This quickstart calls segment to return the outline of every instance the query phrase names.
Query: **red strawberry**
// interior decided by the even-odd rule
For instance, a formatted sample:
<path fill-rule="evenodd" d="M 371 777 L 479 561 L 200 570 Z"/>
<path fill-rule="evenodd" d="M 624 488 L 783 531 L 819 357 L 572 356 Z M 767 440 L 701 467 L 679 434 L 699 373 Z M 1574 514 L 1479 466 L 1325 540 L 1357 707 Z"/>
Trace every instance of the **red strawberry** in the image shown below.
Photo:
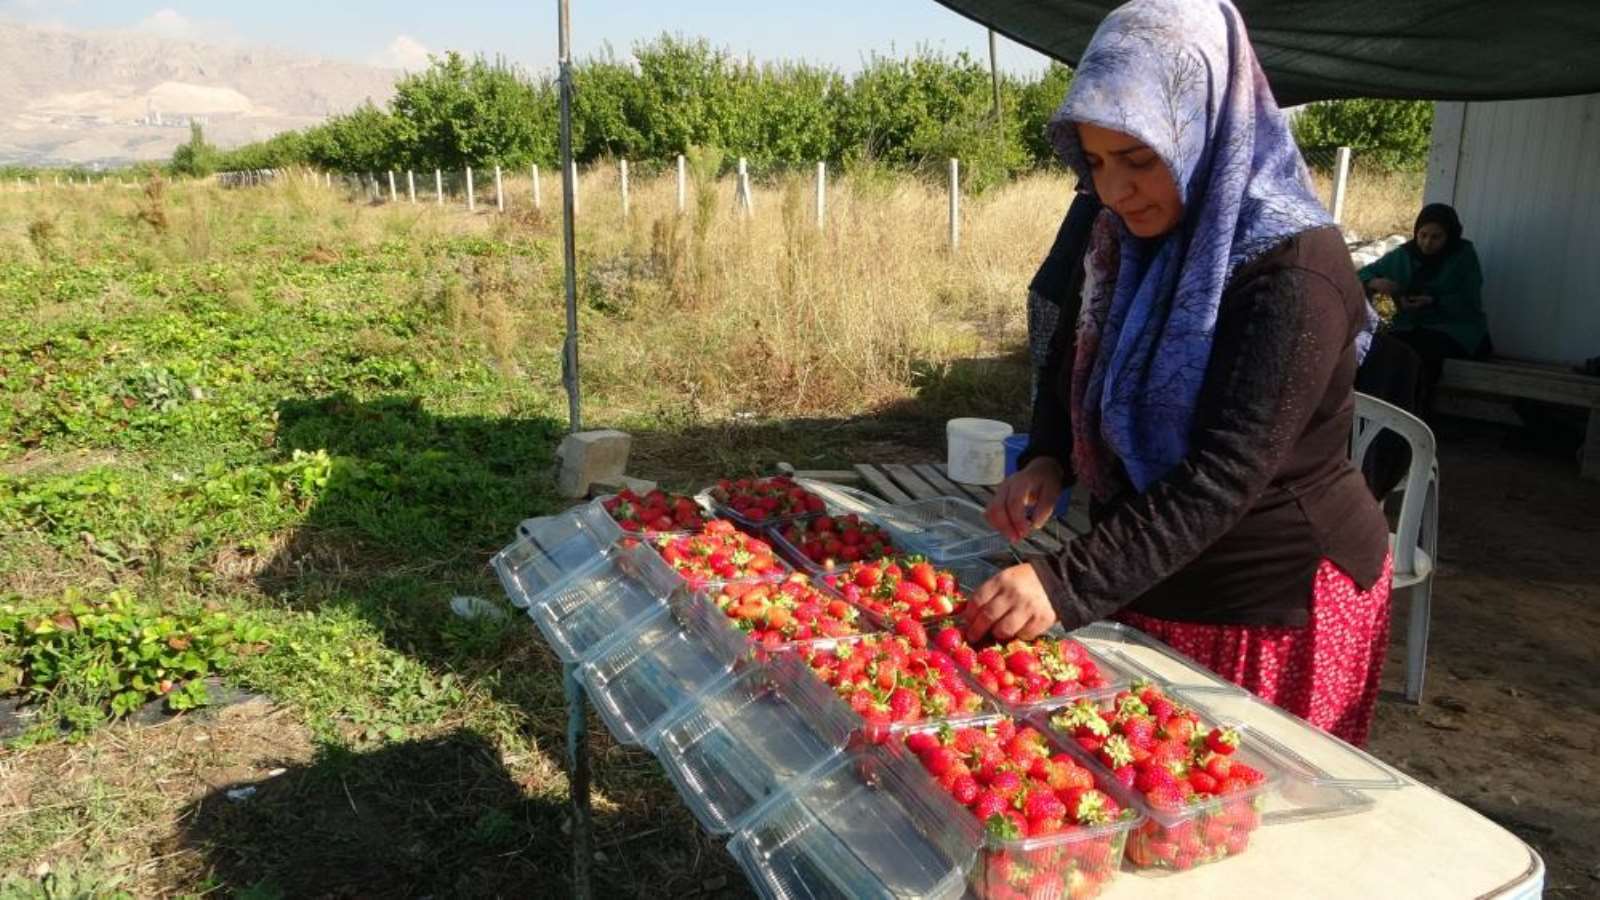
<path fill-rule="evenodd" d="M 934 644 L 941 650 L 947 653 L 953 653 L 965 646 L 965 640 L 960 630 L 952 626 L 946 626 L 938 631 L 934 638 Z"/>
<path fill-rule="evenodd" d="M 1176 786 L 1163 784 L 1145 795 L 1148 802 L 1157 809 L 1174 809 L 1181 808 L 1185 802 L 1184 796 Z"/>
<path fill-rule="evenodd" d="M 988 785 L 990 790 L 1008 799 L 1017 794 L 1022 789 L 1022 782 L 1020 776 L 1014 771 L 1007 769 L 1003 769 L 994 774 Z"/>
<path fill-rule="evenodd" d="M 918 731 L 906 735 L 904 742 L 908 749 L 915 753 L 920 757 L 932 750 L 942 747 L 938 737 L 934 732 L 926 731 Z"/>
<path fill-rule="evenodd" d="M 1203 770 L 1196 770 L 1189 773 L 1188 780 L 1195 793 L 1206 794 L 1212 794 L 1217 790 L 1218 780 Z"/>
<path fill-rule="evenodd" d="M 1003 814 L 1010 806 L 1007 798 L 992 790 L 981 790 L 971 805 L 973 815 L 981 822 L 988 823 L 992 817 Z"/>
<path fill-rule="evenodd" d="M 1131 764 L 1114 769 L 1114 774 L 1119 782 L 1126 787 L 1131 788 L 1135 786 L 1137 772 Z"/>
<path fill-rule="evenodd" d="M 936 777 L 940 777 L 950 770 L 958 760 L 958 754 L 950 748 L 936 745 L 935 748 L 921 755 L 921 760 L 924 767 L 929 773 Z"/>
<path fill-rule="evenodd" d="M 889 698 L 889 709 L 891 718 L 896 722 L 914 722 L 921 718 L 921 702 L 916 693 L 903 687 L 893 691 Z"/>
<path fill-rule="evenodd" d="M 1156 730 L 1155 723 L 1149 719 L 1139 718 L 1130 720 L 1123 724 L 1121 732 L 1131 745 L 1148 749 L 1152 749 L 1156 742 Z"/>
<path fill-rule="evenodd" d="M 969 806 L 974 803 L 980 792 L 980 788 L 976 780 L 971 774 L 963 773 L 956 778 L 950 789 L 951 795 L 964 806 Z"/>
<path fill-rule="evenodd" d="M 1022 810 L 1023 815 L 1030 820 L 1041 819 L 1064 819 L 1068 814 L 1068 808 L 1055 793 L 1046 787 L 1039 786 L 1028 789 L 1023 799 Z"/>
<path fill-rule="evenodd" d="M 1239 736 L 1233 728 L 1223 728 L 1219 727 L 1211 730 L 1205 737 L 1206 746 L 1213 752 L 1225 755 L 1231 755 L 1239 746 Z"/>
<path fill-rule="evenodd" d="M 911 646 L 917 648 L 925 648 L 928 644 L 926 631 L 917 620 L 909 618 L 900 618 L 895 621 L 893 628 L 896 634 L 907 639 Z"/>

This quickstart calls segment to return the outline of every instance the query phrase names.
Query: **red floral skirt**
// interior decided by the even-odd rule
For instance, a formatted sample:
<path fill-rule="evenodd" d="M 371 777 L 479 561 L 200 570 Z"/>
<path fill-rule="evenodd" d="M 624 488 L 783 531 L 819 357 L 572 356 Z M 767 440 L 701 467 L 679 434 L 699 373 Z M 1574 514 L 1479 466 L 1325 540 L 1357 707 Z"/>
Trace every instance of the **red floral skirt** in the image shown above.
<path fill-rule="evenodd" d="M 1116 618 L 1174 647 L 1229 681 L 1357 746 L 1365 746 L 1374 716 L 1382 668 L 1387 655 L 1392 571 L 1392 557 L 1371 589 L 1363 591 L 1340 569 L 1325 558 L 1316 573 L 1309 622 L 1303 627 L 1216 625 L 1175 622 L 1126 611 Z"/>

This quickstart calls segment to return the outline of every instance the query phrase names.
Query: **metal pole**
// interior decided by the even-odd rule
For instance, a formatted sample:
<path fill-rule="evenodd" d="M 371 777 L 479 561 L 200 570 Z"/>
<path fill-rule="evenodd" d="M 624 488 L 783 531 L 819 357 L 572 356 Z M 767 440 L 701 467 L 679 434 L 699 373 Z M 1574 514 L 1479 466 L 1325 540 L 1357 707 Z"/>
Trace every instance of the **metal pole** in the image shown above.
<path fill-rule="evenodd" d="M 1001 94 L 997 63 L 997 43 L 995 30 L 989 29 L 988 34 L 988 46 L 991 69 L 991 74 L 993 98 L 993 114 L 996 121 L 1000 121 L 1001 111 Z"/>
<path fill-rule="evenodd" d="M 571 133 L 572 74 L 569 0 L 558 0 L 559 116 L 559 145 L 564 185 L 563 196 L 563 250 L 566 332 L 563 347 L 563 380 L 568 396 L 570 430 L 575 433 L 581 430 L 579 396 L 578 335 L 575 242 L 575 203 L 576 175 Z M 568 729 L 569 781 L 573 810 L 573 895 L 576 900 L 590 900 L 592 893 L 590 881 L 592 830 L 589 789 L 590 778 L 584 693 L 576 677 L 575 666 L 567 665 L 564 674 L 565 691 L 569 716 Z"/>
<path fill-rule="evenodd" d="M 592 900 L 592 888 L 590 882 L 592 831 L 590 804 L 590 766 L 586 716 L 586 700 L 583 687 L 579 681 L 577 664 L 569 663 L 563 666 L 564 691 L 568 709 L 567 737 L 568 741 L 569 788 L 574 808 L 573 838 L 574 850 L 573 897 L 577 900 Z"/>

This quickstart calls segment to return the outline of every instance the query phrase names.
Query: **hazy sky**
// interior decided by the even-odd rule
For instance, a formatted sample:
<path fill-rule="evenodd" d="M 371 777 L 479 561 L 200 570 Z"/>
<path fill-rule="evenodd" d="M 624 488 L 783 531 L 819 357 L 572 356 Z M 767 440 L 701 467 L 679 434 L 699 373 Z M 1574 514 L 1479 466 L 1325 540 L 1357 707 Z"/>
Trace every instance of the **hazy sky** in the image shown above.
<path fill-rule="evenodd" d="M 266 45 L 339 59 L 411 68 L 425 65 L 427 53 L 450 49 L 504 56 L 535 70 L 553 66 L 556 50 L 556 3 L 414 0 L 270 0 L 145 4 L 131 0 L 0 0 L 0 19 L 84 29 L 132 29 L 198 40 Z M 930 0 L 814 0 L 803 5 L 702 0 L 689 3 L 636 0 L 571 0 L 574 48 L 580 57 L 598 51 L 607 43 L 624 55 L 637 41 L 667 32 L 708 38 L 713 44 L 763 60 L 804 58 L 852 72 L 870 52 L 902 54 L 922 44 L 951 53 L 964 50 L 986 59 L 986 30 Z M 1003 69 L 1031 73 L 1046 64 L 1044 56 L 1001 38 L 999 55 Z"/>

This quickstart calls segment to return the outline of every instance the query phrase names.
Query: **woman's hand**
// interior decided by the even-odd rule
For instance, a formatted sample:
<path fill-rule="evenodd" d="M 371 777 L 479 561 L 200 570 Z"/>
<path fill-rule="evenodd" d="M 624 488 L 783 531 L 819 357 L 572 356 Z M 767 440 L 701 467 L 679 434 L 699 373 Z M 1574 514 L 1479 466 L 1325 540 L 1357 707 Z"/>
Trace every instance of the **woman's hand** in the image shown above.
<path fill-rule="evenodd" d="M 1051 458 L 1039 457 L 1001 483 L 985 510 L 985 519 L 1011 543 L 1020 540 L 1047 522 L 1053 511 L 1063 486 L 1064 474 L 1060 463 Z"/>
<path fill-rule="evenodd" d="M 965 614 L 967 619 L 966 637 L 975 642 L 988 633 L 1002 641 L 1018 638 L 1028 641 L 1042 634 L 1058 620 L 1040 580 L 1032 565 L 1024 563 L 1006 568 L 983 584 L 970 598 Z"/>
<path fill-rule="evenodd" d="M 1400 292 L 1401 286 L 1396 282 L 1390 279 L 1382 277 L 1374 277 L 1366 283 L 1367 288 L 1373 292 L 1387 294 L 1392 296 Z"/>

